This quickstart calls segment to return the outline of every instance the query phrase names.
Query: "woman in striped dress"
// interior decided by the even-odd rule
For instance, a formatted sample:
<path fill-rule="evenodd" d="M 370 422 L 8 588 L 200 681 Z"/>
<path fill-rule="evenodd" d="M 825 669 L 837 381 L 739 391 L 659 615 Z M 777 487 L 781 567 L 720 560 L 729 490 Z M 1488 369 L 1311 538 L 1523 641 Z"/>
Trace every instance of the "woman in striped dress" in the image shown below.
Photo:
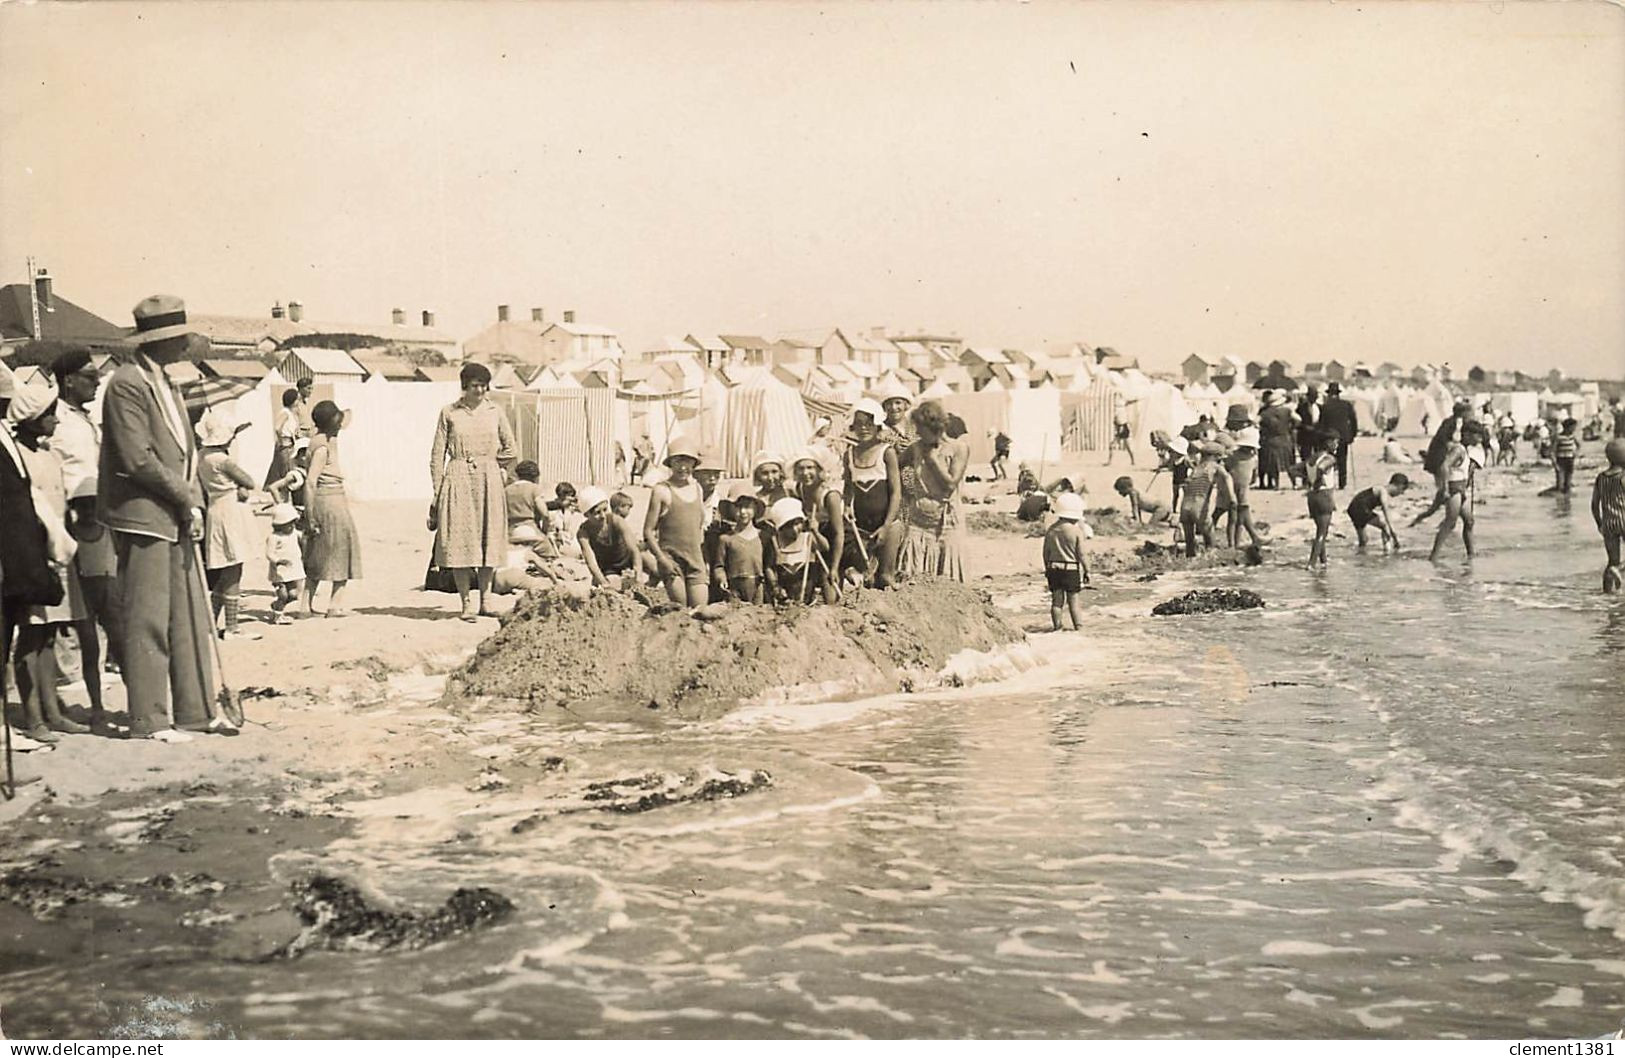
<path fill-rule="evenodd" d="M 1603 581 L 1604 592 L 1612 594 L 1620 592 L 1622 587 L 1622 547 L 1625 543 L 1625 438 L 1614 438 L 1607 443 L 1605 451 L 1610 466 L 1600 473 L 1595 481 L 1591 509 L 1596 524 L 1604 538 L 1607 560 Z"/>
<path fill-rule="evenodd" d="M 462 398 L 441 410 L 431 451 L 430 470 L 435 498 L 430 514 L 436 533 L 434 556 L 437 566 L 450 570 L 462 601 L 462 620 L 472 622 L 479 616 L 494 616 L 488 605 L 494 569 L 504 562 L 508 545 L 504 472 L 517 458 L 514 438 L 503 411 L 487 399 L 492 374 L 481 364 L 469 363 L 461 369 Z M 478 577 L 479 611 L 473 609 L 470 598 L 470 584 Z"/>

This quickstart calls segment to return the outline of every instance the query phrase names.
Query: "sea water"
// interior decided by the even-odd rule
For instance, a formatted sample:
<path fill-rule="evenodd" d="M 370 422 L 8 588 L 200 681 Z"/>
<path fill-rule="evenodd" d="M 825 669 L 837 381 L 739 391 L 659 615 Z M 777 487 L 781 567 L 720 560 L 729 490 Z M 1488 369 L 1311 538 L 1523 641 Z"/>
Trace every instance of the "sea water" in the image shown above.
<path fill-rule="evenodd" d="M 511 922 L 419 952 L 312 952 L 287 963 L 233 964 L 194 952 L 14 974 L 0 989 L 63 1032 L 96 1018 L 46 997 L 93 993 L 104 1011 L 141 999 L 195 1004 L 188 1031 L 253 1036 L 1333 1037 L 1594 1036 L 1620 1027 L 1625 992 L 1625 604 L 1598 595 L 1602 552 L 1584 505 L 1493 482 L 1482 490 L 1476 561 L 1389 557 L 1334 539 L 1330 569 L 1308 574 L 1281 547 L 1264 567 L 1159 580 L 1147 597 L 1089 611 L 1083 633 L 1039 637 L 1048 664 L 988 685 L 826 706 L 766 706 L 658 733 L 503 715 L 474 732 L 494 764 L 539 747 L 567 755 L 573 766 L 554 778 L 475 793 L 457 787 L 352 803 L 356 833 L 329 848 L 281 859 L 278 871 L 333 870 L 401 903 L 436 904 L 458 885 L 490 885 L 519 905 Z M 729 802 L 681 805 L 626 817 L 561 811 L 589 777 L 707 767 L 769 769 L 773 787 Z M 1155 600 L 1193 586 L 1248 586 L 1269 601 L 1262 611 L 1162 619 L 1145 616 Z M 1037 586 L 1006 602 L 1035 620 L 1048 602 Z M 1405 542 L 1425 554 L 1428 537 L 1414 529 Z"/>

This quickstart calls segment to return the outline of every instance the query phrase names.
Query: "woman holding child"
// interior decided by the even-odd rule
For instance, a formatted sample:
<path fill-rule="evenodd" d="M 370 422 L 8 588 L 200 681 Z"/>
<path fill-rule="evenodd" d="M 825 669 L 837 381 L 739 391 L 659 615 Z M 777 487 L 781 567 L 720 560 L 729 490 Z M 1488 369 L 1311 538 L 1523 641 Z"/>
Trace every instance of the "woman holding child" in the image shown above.
<path fill-rule="evenodd" d="M 479 615 L 494 616 L 488 605 L 494 569 L 503 563 L 508 546 L 507 511 L 503 471 L 516 459 L 516 446 L 505 414 L 487 399 L 492 373 L 482 365 L 469 362 L 460 370 L 461 398 L 440 412 L 431 452 L 430 471 L 435 497 L 429 519 L 436 532 L 435 563 L 451 572 L 461 599 L 463 621 L 474 622 Z M 477 575 L 479 606 L 477 613 L 470 602 L 470 583 Z"/>
<path fill-rule="evenodd" d="M 961 543 L 963 531 L 957 506 L 958 490 L 966 470 L 955 446 L 945 444 L 947 416 L 940 402 L 927 399 L 911 412 L 911 421 L 917 437 L 899 457 L 903 510 L 903 535 L 898 554 L 899 578 L 924 574 L 965 581 Z"/>

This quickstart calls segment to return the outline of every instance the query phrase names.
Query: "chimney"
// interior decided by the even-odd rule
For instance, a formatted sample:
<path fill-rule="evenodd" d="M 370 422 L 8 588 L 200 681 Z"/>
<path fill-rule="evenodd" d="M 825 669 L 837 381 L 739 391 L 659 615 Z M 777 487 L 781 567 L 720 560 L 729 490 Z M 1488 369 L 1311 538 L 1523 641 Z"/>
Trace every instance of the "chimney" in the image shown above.
<path fill-rule="evenodd" d="M 405 314 L 403 309 L 397 308 L 392 309 L 392 323 L 395 325 L 404 325 L 405 319 Z"/>
<path fill-rule="evenodd" d="M 544 322 L 544 310 L 540 307 L 533 307 L 531 310 L 531 318 L 533 322 L 541 323 Z"/>
<path fill-rule="evenodd" d="M 509 322 L 509 306 L 505 304 L 497 305 L 497 314 L 498 322 Z"/>
<path fill-rule="evenodd" d="M 563 322 L 566 324 L 573 324 L 575 321 L 575 310 L 565 310 L 563 313 Z"/>
<path fill-rule="evenodd" d="M 271 310 L 271 318 L 276 319 L 283 319 L 285 314 L 280 301 L 276 301 Z"/>
<path fill-rule="evenodd" d="M 288 303 L 287 310 L 288 319 L 292 322 L 300 322 L 302 318 L 302 302 L 292 300 Z"/>
<path fill-rule="evenodd" d="M 431 328 L 435 326 L 435 314 L 433 309 L 423 309 L 421 315 L 422 325 L 426 328 Z"/>
<path fill-rule="evenodd" d="M 52 299 L 52 279 L 48 272 L 45 268 L 39 268 L 34 281 L 36 297 L 41 309 L 45 311 L 55 311 Z"/>

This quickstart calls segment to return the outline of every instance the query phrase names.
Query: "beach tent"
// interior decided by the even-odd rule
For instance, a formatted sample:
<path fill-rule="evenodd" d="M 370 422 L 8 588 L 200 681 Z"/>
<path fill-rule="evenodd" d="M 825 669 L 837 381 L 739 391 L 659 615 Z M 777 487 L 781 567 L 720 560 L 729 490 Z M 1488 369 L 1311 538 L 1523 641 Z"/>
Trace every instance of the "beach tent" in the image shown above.
<path fill-rule="evenodd" d="M 1399 414 L 1399 422 L 1394 432 L 1402 436 L 1429 436 L 1439 425 L 1443 417 L 1437 402 L 1425 389 L 1409 390 L 1405 395 Z"/>
<path fill-rule="evenodd" d="M 1345 389 L 1342 393 L 1343 398 L 1349 401 L 1355 411 L 1358 432 L 1373 434 L 1382 432 L 1382 424 L 1379 420 L 1380 391 L 1373 388 L 1362 388 L 1358 389 Z"/>
<path fill-rule="evenodd" d="M 1062 397 L 1060 410 L 1062 426 L 1063 446 L 1070 451 L 1104 451 L 1109 447 L 1112 435 L 1114 401 L 1119 391 L 1107 373 L 1100 373 L 1082 390 L 1067 391 Z"/>
<path fill-rule="evenodd" d="M 751 458 L 759 451 L 766 450 L 778 453 L 790 452 L 802 446 L 812 431 L 800 394 L 774 377 L 769 369 L 759 368 L 743 375 L 739 384 L 728 390 L 720 444 L 720 452 L 732 477 L 748 476 Z"/>
<path fill-rule="evenodd" d="M 1512 418 L 1513 422 L 1521 426 L 1536 422 L 1540 417 L 1539 395 L 1532 391 L 1501 391 L 1491 394 L 1491 409 L 1497 414 L 1507 414 Z"/>
<path fill-rule="evenodd" d="M 331 383 L 333 401 L 350 412 L 343 430 L 343 459 L 347 494 L 354 500 L 430 500 L 432 488 L 427 466 L 440 411 L 460 397 L 461 387 L 455 382 L 391 382 L 379 375 L 367 381 L 340 381 Z M 502 395 L 491 393 L 493 400 Z"/>
<path fill-rule="evenodd" d="M 1436 377 L 1427 384 L 1425 391 L 1441 409 L 1450 409 L 1453 405 L 1455 397 L 1452 391 Z"/>
<path fill-rule="evenodd" d="M 1053 464 L 1059 460 L 1062 448 L 1061 405 L 1062 391 L 1050 383 L 1034 387 L 1011 389 L 1006 395 L 1007 421 L 1006 433 L 1011 439 L 1011 452 L 1014 460 Z M 986 462 L 992 458 L 992 439 L 984 433 L 982 440 L 986 442 L 985 454 L 972 441 L 972 461 Z"/>
<path fill-rule="evenodd" d="M 1169 382 L 1149 382 L 1126 408 L 1131 434 L 1131 442 L 1137 449 L 1149 445 L 1149 435 L 1156 430 L 1172 435 L 1177 434 L 1184 426 L 1196 423 L 1199 414 L 1185 399 L 1179 390 Z"/>
<path fill-rule="evenodd" d="M 616 423 L 615 389 L 607 387 L 560 387 L 545 390 L 492 393 L 489 398 L 505 411 L 515 435 L 519 459 L 537 462 L 543 484 L 570 481 L 579 487 L 586 484 L 614 485 L 614 431 Z"/>

